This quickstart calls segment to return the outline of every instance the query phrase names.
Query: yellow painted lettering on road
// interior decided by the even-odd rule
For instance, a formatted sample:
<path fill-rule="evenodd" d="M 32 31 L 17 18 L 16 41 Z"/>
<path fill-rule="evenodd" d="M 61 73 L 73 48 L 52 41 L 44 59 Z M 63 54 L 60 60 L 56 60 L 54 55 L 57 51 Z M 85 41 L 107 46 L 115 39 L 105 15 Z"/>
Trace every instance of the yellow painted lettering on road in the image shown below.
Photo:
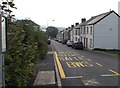
<path fill-rule="evenodd" d="M 72 60 L 67 57 L 65 57 L 66 62 L 67 61 L 70 60 Z"/>
<path fill-rule="evenodd" d="M 70 57 L 67 57 L 71 60 L 74 60 Z"/>
<path fill-rule="evenodd" d="M 80 67 L 84 67 L 84 65 L 80 62 L 73 62 L 76 66 Z"/>
<path fill-rule="evenodd" d="M 66 60 L 62 57 L 59 57 L 60 62 L 61 61 L 62 61 Z"/>
<path fill-rule="evenodd" d="M 92 61 L 92 60 L 87 58 L 88 61 Z"/>
<path fill-rule="evenodd" d="M 99 66 L 103 66 L 101 64 L 97 63 L 95 63 Z"/>
<path fill-rule="evenodd" d="M 64 54 L 64 56 L 67 56 L 67 54 Z"/>
<path fill-rule="evenodd" d="M 86 67 L 92 67 L 93 65 L 87 62 L 80 62 Z"/>
<path fill-rule="evenodd" d="M 75 57 L 72 57 L 76 60 L 79 60 Z"/>
<path fill-rule="evenodd" d="M 87 62 L 66 62 L 67 66 L 71 68 L 82 67 L 92 67 L 93 65 Z"/>
<path fill-rule="evenodd" d="M 81 60 L 85 60 L 83 58 L 79 57 L 77 57 Z"/>
<path fill-rule="evenodd" d="M 73 68 L 71 67 L 76 67 L 76 65 L 72 62 L 67 62 L 65 63 L 69 66 L 67 67 Z"/>
<path fill-rule="evenodd" d="M 80 56 L 83 57 L 85 56 Z"/>
<path fill-rule="evenodd" d="M 70 56 L 69 52 L 67 55 L 68 56 Z"/>

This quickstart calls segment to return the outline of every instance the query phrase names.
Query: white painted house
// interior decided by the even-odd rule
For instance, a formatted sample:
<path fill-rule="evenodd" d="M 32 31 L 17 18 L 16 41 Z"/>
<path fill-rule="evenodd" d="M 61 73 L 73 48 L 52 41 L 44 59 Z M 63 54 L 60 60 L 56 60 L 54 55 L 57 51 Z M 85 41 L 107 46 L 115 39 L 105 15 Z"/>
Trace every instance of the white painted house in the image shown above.
<path fill-rule="evenodd" d="M 80 41 L 83 42 L 84 48 L 92 50 L 93 49 L 99 48 L 102 49 L 120 49 L 118 42 L 118 39 L 120 42 L 120 35 L 117 34 L 120 32 L 120 17 L 117 13 L 113 11 L 108 11 L 110 12 L 103 13 L 96 16 L 91 17 L 87 22 L 85 18 L 82 19 L 80 24 L 76 23 L 75 26 L 71 26 L 69 29 L 69 31 L 66 29 L 65 31 L 64 29 L 63 36 L 64 41 L 66 38 L 66 40 L 70 39 L 72 41 L 76 42 Z"/>
<path fill-rule="evenodd" d="M 84 39 L 82 42 L 84 43 L 84 47 L 88 49 L 93 49 L 97 48 L 106 49 L 119 49 L 118 46 L 118 18 L 120 18 L 120 17 L 117 13 L 113 11 L 111 11 L 95 16 L 91 17 L 91 20 L 90 18 L 86 25 L 86 29 L 85 34 L 87 36 L 80 36 L 85 38 Z"/>
<path fill-rule="evenodd" d="M 78 32 L 76 28 L 77 25 L 79 25 L 79 23 L 75 23 L 75 25 L 72 30 L 72 37 L 73 35 L 72 40 L 74 43 L 78 41 L 79 37 Z"/>

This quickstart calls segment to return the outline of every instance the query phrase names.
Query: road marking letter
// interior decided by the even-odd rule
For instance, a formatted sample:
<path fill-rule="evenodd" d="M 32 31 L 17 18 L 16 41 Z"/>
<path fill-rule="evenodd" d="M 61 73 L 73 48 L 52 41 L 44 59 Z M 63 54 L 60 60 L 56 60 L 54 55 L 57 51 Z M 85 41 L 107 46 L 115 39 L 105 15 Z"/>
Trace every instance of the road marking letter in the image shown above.
<path fill-rule="evenodd" d="M 94 65 L 87 63 L 89 62 L 66 62 L 67 66 L 71 68 L 80 67 L 92 67 Z"/>
<path fill-rule="evenodd" d="M 96 62 L 97 65 L 102 66 L 101 64 L 97 63 Z"/>

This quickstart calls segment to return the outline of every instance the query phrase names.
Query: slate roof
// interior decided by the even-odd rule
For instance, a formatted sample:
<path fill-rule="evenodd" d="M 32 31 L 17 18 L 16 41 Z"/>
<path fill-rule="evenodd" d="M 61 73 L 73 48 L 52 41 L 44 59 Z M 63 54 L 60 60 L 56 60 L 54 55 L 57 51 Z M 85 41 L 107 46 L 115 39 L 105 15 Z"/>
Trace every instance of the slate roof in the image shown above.
<path fill-rule="evenodd" d="M 99 21 L 103 19 L 105 17 L 109 15 L 112 11 L 108 11 L 110 12 L 103 13 L 99 15 L 95 16 L 94 16 L 91 18 L 92 20 L 86 24 L 94 24 Z"/>
<path fill-rule="evenodd" d="M 79 25 L 74 28 L 77 28 L 75 29 L 80 28 L 80 26 L 90 25 L 95 24 L 100 21 L 107 16 L 113 12 L 118 16 L 120 17 L 118 14 L 113 11 L 108 11 L 110 12 L 103 13 L 96 16 L 91 17 L 90 19 L 84 22 L 79 24 Z"/>

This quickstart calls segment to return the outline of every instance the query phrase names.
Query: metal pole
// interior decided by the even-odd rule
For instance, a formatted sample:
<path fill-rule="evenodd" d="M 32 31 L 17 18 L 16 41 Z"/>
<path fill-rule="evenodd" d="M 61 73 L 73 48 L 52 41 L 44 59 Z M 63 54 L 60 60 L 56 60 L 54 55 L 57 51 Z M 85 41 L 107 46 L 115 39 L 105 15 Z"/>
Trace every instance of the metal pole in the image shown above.
<path fill-rule="evenodd" d="M 5 74 L 3 66 L 4 64 L 4 60 L 3 47 L 4 46 L 3 43 L 3 34 L 2 21 L 2 17 L 3 15 L 1 10 L 0 11 L 0 87 L 4 88 L 5 86 Z M 1 9 L 1 5 L 0 8 Z M 5 30 L 5 29 L 4 28 L 4 30 Z M 6 45 L 6 44 L 5 43 L 5 45 Z"/>
<path fill-rule="evenodd" d="M 1 24 L 1 11 L 0 12 L 0 87 L 2 87 L 2 33 L 1 35 L 2 32 L 1 27 L 2 29 Z M 0 5 L 0 10 L 1 10 L 1 6 Z"/>

